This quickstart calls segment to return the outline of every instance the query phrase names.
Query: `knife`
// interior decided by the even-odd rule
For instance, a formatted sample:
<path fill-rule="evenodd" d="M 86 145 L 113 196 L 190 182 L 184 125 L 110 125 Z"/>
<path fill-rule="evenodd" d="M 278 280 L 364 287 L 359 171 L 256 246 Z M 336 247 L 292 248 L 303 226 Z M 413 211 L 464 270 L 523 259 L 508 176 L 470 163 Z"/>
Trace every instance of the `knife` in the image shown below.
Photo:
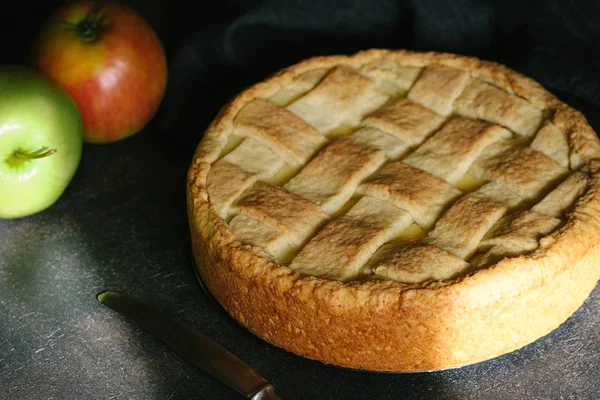
<path fill-rule="evenodd" d="M 199 332 L 189 325 L 174 318 L 169 314 L 151 307 L 125 294 L 112 291 L 103 291 L 97 297 L 99 302 L 136 322 L 139 326 L 165 343 L 186 360 L 247 398 L 253 400 L 282 400 L 275 393 L 272 385 L 249 366 L 207 336 Z"/>

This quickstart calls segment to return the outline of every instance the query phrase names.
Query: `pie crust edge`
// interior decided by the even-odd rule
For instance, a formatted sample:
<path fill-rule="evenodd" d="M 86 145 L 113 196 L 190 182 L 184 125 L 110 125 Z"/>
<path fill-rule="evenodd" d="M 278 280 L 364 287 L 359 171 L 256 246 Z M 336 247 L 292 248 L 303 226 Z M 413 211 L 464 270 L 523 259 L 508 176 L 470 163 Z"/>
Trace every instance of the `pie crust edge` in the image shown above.
<path fill-rule="evenodd" d="M 244 91 L 224 106 L 207 129 L 190 165 L 187 182 L 187 204 L 193 255 L 201 278 L 213 296 L 238 322 L 270 343 L 302 356 L 347 368 L 382 371 L 419 371 L 445 369 L 485 360 L 518 349 L 555 329 L 577 310 L 595 287 L 600 275 L 600 199 L 597 193 L 600 187 L 600 142 L 582 114 L 556 99 L 536 82 L 502 65 L 473 58 L 449 54 L 374 49 L 347 56 L 332 56 L 311 58 L 281 71 Z M 261 249 L 240 243 L 209 201 L 206 187 L 208 172 L 217 159 L 233 126 L 233 119 L 245 104 L 257 97 L 268 97 L 286 86 L 297 76 L 309 70 L 340 65 L 359 66 L 377 58 L 386 58 L 397 61 L 402 65 L 420 67 L 435 63 L 468 70 L 470 74 L 526 99 L 537 107 L 549 110 L 552 122 L 568 134 L 572 165 L 579 166 L 589 177 L 588 186 L 563 226 L 540 241 L 540 247 L 533 253 L 506 259 L 451 281 L 411 288 L 392 281 L 348 283 L 301 275 L 272 261 Z"/>

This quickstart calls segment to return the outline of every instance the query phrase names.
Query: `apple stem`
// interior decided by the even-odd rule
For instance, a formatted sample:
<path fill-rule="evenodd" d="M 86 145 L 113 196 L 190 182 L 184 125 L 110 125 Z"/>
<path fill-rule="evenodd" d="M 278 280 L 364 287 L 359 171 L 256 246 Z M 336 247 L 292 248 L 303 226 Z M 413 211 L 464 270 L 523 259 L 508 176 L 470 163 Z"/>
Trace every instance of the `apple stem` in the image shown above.
<path fill-rule="evenodd" d="M 97 41 L 99 36 L 104 29 L 104 17 L 101 9 L 97 9 L 89 14 L 82 20 L 72 25 L 74 30 L 85 42 L 92 43 Z"/>
<path fill-rule="evenodd" d="M 56 153 L 57 150 L 53 148 L 50 149 L 46 147 L 43 147 L 38 150 L 34 152 L 30 153 L 24 152 L 19 150 L 19 151 L 14 152 L 14 156 L 21 159 L 28 160 L 44 158 Z"/>

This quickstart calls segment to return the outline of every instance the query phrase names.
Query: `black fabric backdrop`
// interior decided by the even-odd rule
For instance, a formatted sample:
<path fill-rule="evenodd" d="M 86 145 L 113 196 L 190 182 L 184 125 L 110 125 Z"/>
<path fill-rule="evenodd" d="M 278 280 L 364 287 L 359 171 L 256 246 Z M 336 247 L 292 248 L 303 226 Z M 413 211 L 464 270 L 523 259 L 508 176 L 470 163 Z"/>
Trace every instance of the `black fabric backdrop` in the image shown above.
<path fill-rule="evenodd" d="M 560 98 L 581 109 L 594 125 L 599 129 L 600 87 L 600 1 L 479 1 L 471 0 L 395 1 L 391 0 L 351 1 L 322 0 L 316 1 L 267 1 L 235 6 L 237 12 L 211 24 L 197 26 L 172 46 L 170 86 L 159 118 L 161 129 L 168 133 L 173 126 L 178 128 L 170 134 L 180 135 L 182 130 L 195 141 L 197 132 L 189 131 L 191 127 L 203 128 L 214 115 L 219 107 L 244 86 L 260 80 L 279 69 L 309 56 L 353 52 L 374 47 L 456 52 L 502 63 L 537 80 Z"/>
<path fill-rule="evenodd" d="M 535 79 L 560 98 L 581 110 L 598 131 L 600 123 L 600 4 L 597 0 L 498 1 L 454 0 L 407 1 L 377 0 L 364 1 L 320 0 L 255 1 L 225 0 L 205 2 L 132 0 L 127 2 L 146 17 L 158 33 L 166 49 L 169 65 L 169 84 L 164 101 L 152 124 L 152 133 L 164 136 L 165 142 L 180 146 L 183 153 L 192 151 L 206 126 L 225 102 L 245 87 L 288 65 L 310 56 L 353 52 L 374 47 L 462 53 L 502 63 Z M 56 4 L 48 2 L 40 5 L 12 3 L 3 13 L 0 62 L 5 63 L 26 63 L 27 49 L 39 24 Z"/>

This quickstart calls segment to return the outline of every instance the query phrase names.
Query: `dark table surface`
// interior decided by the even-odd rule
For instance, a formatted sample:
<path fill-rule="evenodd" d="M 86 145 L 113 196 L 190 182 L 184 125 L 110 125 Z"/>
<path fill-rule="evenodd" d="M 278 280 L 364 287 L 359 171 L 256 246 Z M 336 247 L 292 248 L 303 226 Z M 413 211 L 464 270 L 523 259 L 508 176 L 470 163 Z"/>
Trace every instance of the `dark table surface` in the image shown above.
<path fill-rule="evenodd" d="M 171 313 L 192 324 L 221 343 L 273 382 L 278 393 L 285 399 L 359 399 L 363 398 L 452 399 L 600 399 L 600 290 L 596 289 L 582 307 L 557 330 L 519 351 L 482 363 L 458 369 L 432 373 L 402 374 L 379 374 L 344 370 L 301 358 L 274 347 L 252 335 L 211 303 L 198 284 L 191 264 L 185 201 L 185 176 L 193 148 L 186 153 L 166 145 L 161 136 L 143 132 L 122 142 L 106 146 L 86 145 L 81 165 L 73 181 L 59 201 L 47 211 L 23 219 L 0 221 L 0 399 L 236 399 L 232 391 L 193 367 L 152 336 L 140 331 L 134 324 L 97 302 L 96 294 L 105 289 L 123 291 Z"/>

